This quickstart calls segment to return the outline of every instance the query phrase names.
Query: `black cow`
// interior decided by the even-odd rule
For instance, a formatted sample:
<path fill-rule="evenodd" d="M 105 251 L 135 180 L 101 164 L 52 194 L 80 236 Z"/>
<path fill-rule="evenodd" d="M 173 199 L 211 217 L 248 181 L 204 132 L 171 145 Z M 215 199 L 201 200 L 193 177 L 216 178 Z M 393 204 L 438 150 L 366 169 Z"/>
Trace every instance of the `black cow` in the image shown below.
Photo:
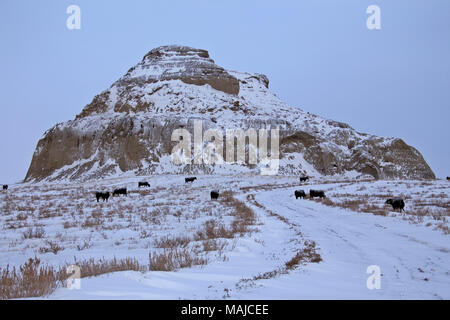
<path fill-rule="evenodd" d="M 325 192 L 321 190 L 310 190 L 310 198 L 314 199 L 313 198 L 315 197 L 324 198 L 327 196 L 325 196 Z"/>
<path fill-rule="evenodd" d="M 447 180 L 450 180 L 450 177 L 447 177 Z"/>
<path fill-rule="evenodd" d="M 304 176 L 300 177 L 300 182 L 305 182 L 310 179 L 309 178 L 308 176 L 307 176 Z"/>
<path fill-rule="evenodd" d="M 100 198 L 105 202 L 106 200 L 107 202 L 110 196 L 110 192 L 96 192 L 96 198 L 98 203 L 100 199 Z"/>
<path fill-rule="evenodd" d="M 150 184 L 147 182 L 138 182 L 138 188 L 143 187 L 150 187 Z"/>
<path fill-rule="evenodd" d="M 185 183 L 189 183 L 187 182 L 193 183 L 195 179 L 196 180 L 198 178 L 195 177 L 187 177 L 189 178 L 185 178 Z"/>
<path fill-rule="evenodd" d="M 8 185 L 3 185 L 3 190 L 8 190 Z"/>
<path fill-rule="evenodd" d="M 127 189 L 125 188 L 118 188 L 120 189 L 115 189 L 113 192 L 113 197 L 121 195 L 125 195 L 126 197 L 127 193 Z"/>
<path fill-rule="evenodd" d="M 219 196 L 219 192 L 217 191 L 211 191 L 210 196 L 211 196 L 211 200 L 217 200 Z"/>
<path fill-rule="evenodd" d="M 405 203 L 403 199 L 399 198 L 392 198 L 394 199 L 390 199 L 386 200 L 385 204 L 390 204 L 394 210 L 400 209 L 400 213 L 402 211 L 404 211 Z"/>
<path fill-rule="evenodd" d="M 295 190 L 295 196 L 297 200 L 299 197 L 303 199 L 306 197 L 306 194 L 304 190 Z"/>

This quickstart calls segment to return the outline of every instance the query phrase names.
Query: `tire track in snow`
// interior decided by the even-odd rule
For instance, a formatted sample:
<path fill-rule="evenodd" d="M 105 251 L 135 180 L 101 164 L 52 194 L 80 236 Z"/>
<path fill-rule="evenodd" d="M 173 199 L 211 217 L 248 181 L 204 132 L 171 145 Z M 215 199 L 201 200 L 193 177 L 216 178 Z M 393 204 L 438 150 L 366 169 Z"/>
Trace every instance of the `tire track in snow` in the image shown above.
<path fill-rule="evenodd" d="M 322 271 L 332 274 L 334 278 L 342 278 L 342 290 L 346 289 L 346 282 L 358 282 L 353 284 L 361 290 L 365 289 L 366 269 L 369 265 L 380 265 L 382 272 L 382 288 L 376 297 L 381 298 L 446 298 L 450 297 L 449 256 L 448 237 L 427 228 L 409 224 L 399 219 L 352 212 L 336 208 L 327 207 L 315 202 L 304 200 L 295 201 L 292 195 L 294 190 L 280 190 L 262 191 L 255 195 L 255 201 L 265 210 L 273 212 L 301 228 L 304 236 L 317 242 L 321 250 L 321 254 L 324 260 Z M 350 275 L 356 273 L 355 278 Z"/>
<path fill-rule="evenodd" d="M 321 261 L 321 257 L 317 252 L 316 243 L 313 241 L 307 240 L 302 234 L 298 225 L 284 217 L 266 208 L 256 201 L 254 193 L 249 193 L 245 195 L 245 197 L 249 204 L 257 208 L 269 217 L 275 218 L 285 224 L 289 229 L 294 231 L 295 237 L 289 239 L 286 243 L 294 243 L 295 253 L 283 260 L 281 265 L 274 269 L 254 275 L 253 277 L 242 279 L 235 284 L 235 289 L 238 291 L 245 291 L 257 287 L 261 288 L 264 286 L 256 283 L 262 280 L 266 280 L 281 276 L 285 276 L 299 267 L 308 263 L 316 263 Z M 223 298 L 230 298 L 230 289 L 227 288 L 223 290 L 227 293 Z"/>

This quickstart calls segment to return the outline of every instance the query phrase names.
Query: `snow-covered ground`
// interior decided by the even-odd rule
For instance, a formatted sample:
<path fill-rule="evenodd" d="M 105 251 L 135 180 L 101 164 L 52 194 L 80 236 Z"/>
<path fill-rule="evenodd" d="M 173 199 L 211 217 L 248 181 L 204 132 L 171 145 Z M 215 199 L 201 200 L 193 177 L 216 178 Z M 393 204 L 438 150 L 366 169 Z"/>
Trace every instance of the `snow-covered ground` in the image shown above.
<path fill-rule="evenodd" d="M 22 265 L 28 258 L 38 256 L 44 264 L 59 266 L 90 258 L 133 257 L 143 264 L 148 264 L 148 255 L 175 249 L 189 250 L 192 255 L 204 258 L 208 264 L 170 271 L 122 271 L 81 279 L 81 290 L 59 288 L 45 299 L 248 299 L 450 299 L 450 247 L 448 225 L 450 210 L 450 184 L 446 181 L 326 181 L 317 179 L 301 186 L 297 177 L 231 176 L 201 176 L 192 184 L 186 184 L 181 175 L 160 175 L 148 177 L 124 177 L 83 184 L 19 184 L 0 194 L 1 206 L 0 267 Z M 227 191 L 253 211 L 256 218 L 244 232 L 233 229 L 240 209 L 223 199 L 211 202 L 209 192 L 218 188 L 223 196 Z M 94 191 L 110 191 L 119 187 L 128 187 L 129 197 L 110 198 L 108 202 L 96 202 Z M 368 290 L 366 283 L 368 278 L 367 268 L 372 265 L 379 266 L 381 273 L 381 289 Z M 328 197 L 324 200 L 295 199 L 294 190 L 323 189 Z M 406 202 L 405 213 L 394 213 L 384 203 L 386 197 L 402 196 Z M 302 258 L 293 267 L 287 268 L 294 257 L 307 253 L 313 242 L 321 261 Z M 221 228 L 227 232 L 210 235 L 206 231 L 212 222 L 215 231 Z M 137 181 L 149 181 L 150 189 L 137 189 Z M 56 253 L 48 252 L 53 243 L 59 247 Z"/>

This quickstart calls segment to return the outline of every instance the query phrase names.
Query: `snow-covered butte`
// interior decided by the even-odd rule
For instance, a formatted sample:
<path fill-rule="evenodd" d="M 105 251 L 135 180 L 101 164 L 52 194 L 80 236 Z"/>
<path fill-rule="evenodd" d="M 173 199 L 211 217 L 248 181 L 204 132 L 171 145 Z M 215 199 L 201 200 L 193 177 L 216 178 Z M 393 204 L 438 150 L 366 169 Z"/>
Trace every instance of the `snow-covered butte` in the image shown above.
<path fill-rule="evenodd" d="M 74 120 L 58 124 L 46 132 L 38 144 L 26 177 L 24 181 L 59 180 L 87 180 L 129 172 L 139 175 L 158 173 L 213 173 L 260 172 L 257 166 L 238 165 L 196 166 L 187 165 L 177 166 L 170 161 L 170 154 L 176 142 L 171 141 L 172 132 L 179 128 L 186 128 L 192 132 L 194 120 L 203 120 L 203 131 L 213 127 L 222 130 L 238 128 L 245 130 L 252 128 L 257 130 L 263 128 L 280 130 L 280 174 L 307 174 L 311 176 L 357 174 L 383 178 L 435 179 L 434 174 L 419 152 L 400 139 L 379 137 L 358 132 L 346 124 L 322 118 L 286 104 L 269 90 L 269 81 L 266 75 L 229 71 L 215 64 L 207 51 L 183 46 L 162 46 L 152 50 L 136 65 L 106 90 L 96 96 Z"/>

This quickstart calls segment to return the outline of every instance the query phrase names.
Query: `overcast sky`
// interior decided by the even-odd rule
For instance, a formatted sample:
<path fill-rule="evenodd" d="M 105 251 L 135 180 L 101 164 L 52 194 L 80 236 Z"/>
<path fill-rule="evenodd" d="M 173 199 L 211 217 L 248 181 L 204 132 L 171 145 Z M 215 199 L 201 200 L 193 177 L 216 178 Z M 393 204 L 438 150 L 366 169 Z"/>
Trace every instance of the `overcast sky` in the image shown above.
<path fill-rule="evenodd" d="M 288 103 L 324 117 L 348 123 L 359 131 L 390 137 L 400 137 L 420 151 L 438 177 L 450 176 L 450 0 L 398 0 L 394 1 L 336 0 L 277 1 L 247 0 L 162 1 L 52 0 L 0 0 L 0 39 L 1 43 L 0 114 L 0 183 L 14 183 L 24 178 L 37 143 L 45 131 L 57 123 L 73 119 L 94 96 L 107 88 L 154 47 L 167 44 L 180 44 L 207 49 L 216 63 L 228 69 L 262 73 L 269 77 L 271 90 Z M 66 27 L 67 7 L 76 3 L 81 9 L 81 30 L 70 30 Z M 367 6 L 377 4 L 381 10 L 381 30 L 367 30 Z"/>

